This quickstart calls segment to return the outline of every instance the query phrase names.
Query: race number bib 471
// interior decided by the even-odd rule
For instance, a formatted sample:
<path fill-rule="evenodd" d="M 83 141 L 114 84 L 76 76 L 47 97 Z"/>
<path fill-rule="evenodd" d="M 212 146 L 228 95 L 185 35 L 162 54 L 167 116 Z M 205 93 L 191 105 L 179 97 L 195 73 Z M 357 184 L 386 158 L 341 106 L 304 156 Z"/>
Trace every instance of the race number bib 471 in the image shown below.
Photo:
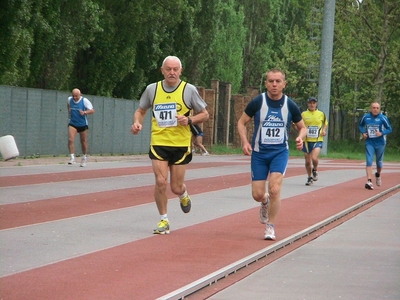
<path fill-rule="evenodd" d="M 283 121 L 264 121 L 262 124 L 262 131 L 261 129 L 262 138 L 261 143 L 264 144 L 282 144 L 284 141 L 284 134 L 285 130 L 284 126 L 285 126 Z"/>
<path fill-rule="evenodd" d="M 176 103 L 166 103 L 162 104 L 157 104 L 154 109 L 154 115 L 158 124 L 159 127 L 168 127 L 177 126 L 177 117 L 176 119 L 177 114 Z"/>

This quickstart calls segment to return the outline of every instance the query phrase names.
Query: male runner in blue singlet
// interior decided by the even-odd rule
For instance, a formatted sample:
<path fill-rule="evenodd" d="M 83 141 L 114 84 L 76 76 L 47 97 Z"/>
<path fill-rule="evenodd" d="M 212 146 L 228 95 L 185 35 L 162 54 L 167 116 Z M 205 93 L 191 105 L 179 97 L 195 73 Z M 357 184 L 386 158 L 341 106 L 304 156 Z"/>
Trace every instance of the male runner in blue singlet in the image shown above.
<path fill-rule="evenodd" d="M 370 106 L 370 112 L 363 116 L 359 123 L 359 129 L 363 137 L 366 141 L 365 145 L 366 159 L 366 167 L 367 183 L 365 184 L 365 188 L 370 190 L 374 189 L 372 182 L 372 165 L 374 154 L 376 157 L 376 166 L 377 170 L 375 174 L 377 187 L 382 184 L 381 175 L 383 164 L 383 158 L 386 145 L 386 135 L 392 132 L 392 127 L 387 117 L 380 112 L 381 108 L 379 103 L 373 102 Z"/>
<path fill-rule="evenodd" d="M 260 94 L 256 97 L 248 104 L 238 122 L 238 130 L 242 143 L 242 148 L 245 155 L 251 155 L 252 195 L 255 201 L 261 202 L 260 215 L 260 222 L 266 224 L 264 238 L 268 240 L 275 240 L 275 224 L 281 201 L 280 196 L 283 179 L 287 166 L 289 157 L 288 136 L 290 125 L 293 121 L 298 131 L 298 135 L 296 138 L 296 149 L 301 150 L 303 146 L 303 140 L 307 134 L 307 130 L 301 116 L 301 112 L 297 105 L 289 98 L 283 94 L 283 90 L 286 86 L 285 75 L 280 69 L 272 69 L 266 73 L 266 80 L 265 85 L 268 92 Z M 247 139 L 247 133 L 246 126 L 254 116 L 254 131 L 251 146 Z M 268 189 L 268 193 L 266 190 L 266 181 L 269 176 Z"/>
<path fill-rule="evenodd" d="M 77 134 L 79 133 L 80 137 L 81 145 L 83 154 L 80 166 L 86 167 L 88 146 L 87 135 L 89 129 L 88 124 L 87 115 L 94 113 L 94 109 L 92 103 L 86 98 L 81 96 L 81 91 L 76 88 L 72 90 L 72 96 L 69 97 L 67 103 L 67 108 L 69 116 L 68 133 L 68 146 L 70 154 L 70 161 L 67 163 L 70 165 L 75 164 L 74 141 Z"/>

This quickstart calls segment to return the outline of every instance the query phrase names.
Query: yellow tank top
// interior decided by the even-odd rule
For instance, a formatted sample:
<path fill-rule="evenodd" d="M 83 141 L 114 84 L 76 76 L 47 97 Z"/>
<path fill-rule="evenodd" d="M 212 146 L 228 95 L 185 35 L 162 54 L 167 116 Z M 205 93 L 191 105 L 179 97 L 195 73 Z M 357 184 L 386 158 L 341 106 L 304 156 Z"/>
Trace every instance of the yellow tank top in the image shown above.
<path fill-rule="evenodd" d="M 161 81 L 157 83 L 153 105 L 152 127 L 151 146 L 155 146 L 189 147 L 191 144 L 191 136 L 190 125 L 182 126 L 177 123 L 176 115 L 182 115 L 189 116 L 190 110 L 184 102 L 183 97 L 186 82 L 182 81 L 173 92 L 166 92 L 163 88 Z"/>
<path fill-rule="evenodd" d="M 307 136 L 305 140 L 305 141 L 310 142 L 314 142 L 323 141 L 323 137 L 321 133 L 323 127 L 328 125 L 328 120 L 327 120 L 325 115 L 322 111 L 316 110 L 314 112 L 307 110 L 302 113 L 302 116 L 305 124 L 307 128 Z"/>

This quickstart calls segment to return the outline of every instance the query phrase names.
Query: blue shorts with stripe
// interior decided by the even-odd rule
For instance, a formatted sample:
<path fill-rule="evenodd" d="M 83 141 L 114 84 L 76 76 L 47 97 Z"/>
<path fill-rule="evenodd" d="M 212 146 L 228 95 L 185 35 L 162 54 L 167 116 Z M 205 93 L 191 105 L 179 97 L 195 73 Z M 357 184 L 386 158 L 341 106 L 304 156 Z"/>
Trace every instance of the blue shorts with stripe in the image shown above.
<path fill-rule="evenodd" d="M 318 148 L 322 148 L 323 146 L 323 142 L 321 141 L 317 141 L 319 142 L 304 142 L 303 145 L 302 151 L 309 154 L 314 150 L 312 149 Z"/>
<path fill-rule="evenodd" d="M 280 173 L 284 175 L 286 171 L 289 157 L 289 151 L 286 147 L 282 147 L 282 149 L 273 150 L 266 152 L 262 153 L 253 151 L 251 157 L 251 173 L 252 181 L 263 180 L 267 180 L 268 174 L 276 172 Z"/>

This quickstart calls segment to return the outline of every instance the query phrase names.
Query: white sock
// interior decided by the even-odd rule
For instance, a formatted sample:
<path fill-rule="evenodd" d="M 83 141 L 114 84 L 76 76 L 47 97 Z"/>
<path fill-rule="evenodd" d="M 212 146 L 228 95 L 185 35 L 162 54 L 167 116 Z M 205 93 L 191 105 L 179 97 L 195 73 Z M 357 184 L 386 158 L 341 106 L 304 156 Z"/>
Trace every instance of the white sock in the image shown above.
<path fill-rule="evenodd" d="M 83 156 L 83 159 L 86 159 L 87 157 L 85 153 Z"/>
<path fill-rule="evenodd" d="M 75 160 L 73 159 L 75 159 L 74 154 L 70 154 L 71 159 Z"/>
<path fill-rule="evenodd" d="M 187 196 L 188 194 L 186 189 L 183 195 L 182 193 L 181 197 L 180 195 L 179 198 L 181 199 Z"/>
<path fill-rule="evenodd" d="M 165 215 L 160 215 L 162 221 L 163 220 L 167 220 L 168 222 L 168 219 L 167 214 L 163 214 Z"/>

